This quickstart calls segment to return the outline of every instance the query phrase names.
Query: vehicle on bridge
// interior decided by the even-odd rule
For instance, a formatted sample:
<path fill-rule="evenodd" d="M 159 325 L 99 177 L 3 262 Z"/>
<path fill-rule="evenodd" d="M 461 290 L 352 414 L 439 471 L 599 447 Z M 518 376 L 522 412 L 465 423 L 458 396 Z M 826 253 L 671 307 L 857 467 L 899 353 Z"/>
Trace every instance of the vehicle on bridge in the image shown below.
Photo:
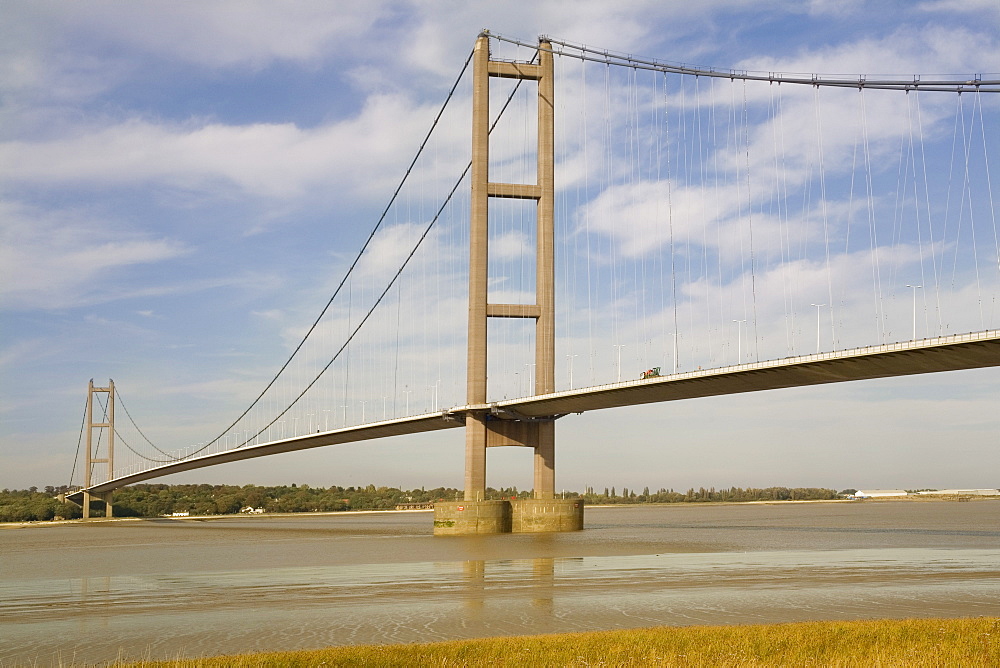
<path fill-rule="evenodd" d="M 640 375 L 640 379 L 645 379 L 649 378 L 660 377 L 661 375 L 660 371 L 661 367 L 654 367 L 644 371 Z"/>

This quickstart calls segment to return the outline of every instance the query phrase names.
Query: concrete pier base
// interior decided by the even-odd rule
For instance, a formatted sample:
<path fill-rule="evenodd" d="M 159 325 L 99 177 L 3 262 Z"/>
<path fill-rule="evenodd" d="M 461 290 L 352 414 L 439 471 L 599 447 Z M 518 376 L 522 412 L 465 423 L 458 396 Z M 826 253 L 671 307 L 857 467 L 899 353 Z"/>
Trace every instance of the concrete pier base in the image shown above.
<path fill-rule="evenodd" d="M 435 503 L 434 512 L 434 535 L 461 535 L 511 533 L 511 503 L 504 500 L 485 500 L 483 501 L 452 501 Z"/>
<path fill-rule="evenodd" d="M 511 501 L 503 500 L 437 502 L 434 509 L 434 535 L 457 535 L 575 531 L 583 529 L 584 503 L 582 499 L 519 499 Z"/>
<path fill-rule="evenodd" d="M 578 498 L 574 499 L 519 499 L 511 501 L 512 507 L 512 532 L 517 533 L 557 532 L 583 530 L 584 501 Z"/>

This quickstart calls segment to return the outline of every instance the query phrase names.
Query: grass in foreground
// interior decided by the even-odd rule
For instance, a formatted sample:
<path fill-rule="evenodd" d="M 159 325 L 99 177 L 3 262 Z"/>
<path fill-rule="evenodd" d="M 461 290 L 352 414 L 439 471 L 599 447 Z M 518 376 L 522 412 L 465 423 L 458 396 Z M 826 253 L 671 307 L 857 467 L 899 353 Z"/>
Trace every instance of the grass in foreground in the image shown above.
<path fill-rule="evenodd" d="M 341 666 L 603 666 L 774 666 L 936 666 L 1000 667 L 1000 617 L 960 619 L 922 619 L 795 623 L 789 624 L 716 627 L 663 627 L 629 630 L 482 639 L 425 644 L 337 647 L 322 650 L 252 654 L 166 662 L 119 663 L 115 666 L 145 667 L 229 668 Z"/>

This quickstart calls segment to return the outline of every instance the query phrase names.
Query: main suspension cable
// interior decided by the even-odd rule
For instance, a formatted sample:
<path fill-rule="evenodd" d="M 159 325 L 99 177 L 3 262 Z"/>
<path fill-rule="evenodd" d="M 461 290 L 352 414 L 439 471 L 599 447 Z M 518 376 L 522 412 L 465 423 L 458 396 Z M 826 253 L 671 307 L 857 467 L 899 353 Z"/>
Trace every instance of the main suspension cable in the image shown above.
<path fill-rule="evenodd" d="M 180 459 L 161 449 L 154 444 L 144 433 L 132 417 L 122 399 L 121 393 L 116 389 L 116 398 L 133 426 L 146 442 L 158 452 L 163 455 L 169 458 L 168 460 L 161 460 L 149 458 L 133 450 L 134 453 L 150 461 L 176 461 Z M 116 435 L 118 435 L 117 428 Z"/>
<path fill-rule="evenodd" d="M 73 481 L 75 477 L 75 471 L 78 463 L 83 434 L 87 419 L 87 409 L 89 402 L 89 396 L 88 399 L 85 403 L 78 440 L 68 487 L 73 487 Z"/>
<path fill-rule="evenodd" d="M 1000 78 L 985 78 L 980 74 L 954 79 L 921 79 L 921 75 L 906 75 L 911 78 L 900 77 L 869 80 L 865 74 L 852 78 L 840 78 L 821 74 L 793 75 L 776 72 L 755 72 L 747 70 L 695 67 L 682 64 L 672 64 L 653 59 L 638 58 L 631 55 L 596 49 L 556 39 L 545 37 L 550 42 L 552 54 L 606 64 L 671 73 L 738 80 L 848 88 L 898 90 L 921 90 L 947 92 L 977 92 L 1000 93 Z M 522 46 L 533 46 L 518 40 L 490 33 L 491 38 Z"/>
<path fill-rule="evenodd" d="M 473 51 L 466 60 L 461 71 L 413 160 L 408 167 L 404 176 L 368 238 L 355 258 L 335 292 L 288 359 L 264 389 L 244 412 L 217 436 L 200 448 L 190 453 L 187 457 L 200 453 L 221 439 L 249 413 L 278 379 L 315 329 L 349 278 L 386 217 L 438 123 L 466 71 L 473 56 Z M 244 446 L 272 426 L 283 416 L 313 387 L 351 342 L 394 284 L 403 270 L 427 236 L 471 168 L 470 161 L 435 215 L 400 268 L 368 312 L 334 356 L 302 391 L 274 418 L 264 427 L 238 445 L 237 448 Z M 521 82 L 519 80 L 489 130 L 492 131 L 510 104 Z"/>
<path fill-rule="evenodd" d="M 470 160 L 435 214 L 401 265 L 378 298 L 338 350 L 307 386 L 277 415 L 263 427 L 236 447 L 241 448 L 254 440 L 272 426 L 292 408 L 319 380 L 346 349 L 389 292 L 432 229 L 452 199 L 471 169 L 472 161 Z M 494 130 L 514 98 L 521 83 L 519 79 L 488 130 L 488 134 Z M 207 445 L 191 454 L 196 454 L 205 449 Z"/>
<path fill-rule="evenodd" d="M 330 298 L 292 353 L 267 385 L 246 409 L 228 426 L 218 435 L 192 454 L 197 454 L 220 440 L 234 427 L 256 406 L 291 363 L 327 312 L 350 277 L 387 216 L 428 142 L 463 77 L 475 52 L 471 51 L 461 70 L 418 150 L 381 215 L 339 284 Z"/>
<path fill-rule="evenodd" d="M 147 461 L 157 463 L 173 463 L 182 459 L 165 453 L 164 454 L 171 459 L 158 459 L 150 457 L 139 452 L 134 448 L 130 444 L 115 427 L 114 433 L 119 442 L 124 445 L 127 449 L 140 458 Z M 135 426 L 141 435 L 142 433 L 133 421 L 133 426 Z"/>

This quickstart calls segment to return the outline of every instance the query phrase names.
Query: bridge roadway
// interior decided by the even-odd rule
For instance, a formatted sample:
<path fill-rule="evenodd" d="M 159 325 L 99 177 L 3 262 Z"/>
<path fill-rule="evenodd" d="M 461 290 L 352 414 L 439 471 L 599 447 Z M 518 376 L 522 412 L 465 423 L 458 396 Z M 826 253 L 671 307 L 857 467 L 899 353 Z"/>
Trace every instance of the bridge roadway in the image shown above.
<path fill-rule="evenodd" d="M 92 486 L 89 491 L 98 494 L 132 484 L 166 475 L 229 462 L 312 448 L 465 426 L 464 415 L 471 412 L 491 413 L 496 419 L 543 419 L 594 410 L 650 403 L 832 383 L 1000 366 L 1000 329 L 868 347 L 674 374 L 649 379 L 635 380 L 483 404 L 461 406 L 443 411 L 316 433 L 177 461 Z M 82 500 L 82 493 L 72 495 Z"/>

